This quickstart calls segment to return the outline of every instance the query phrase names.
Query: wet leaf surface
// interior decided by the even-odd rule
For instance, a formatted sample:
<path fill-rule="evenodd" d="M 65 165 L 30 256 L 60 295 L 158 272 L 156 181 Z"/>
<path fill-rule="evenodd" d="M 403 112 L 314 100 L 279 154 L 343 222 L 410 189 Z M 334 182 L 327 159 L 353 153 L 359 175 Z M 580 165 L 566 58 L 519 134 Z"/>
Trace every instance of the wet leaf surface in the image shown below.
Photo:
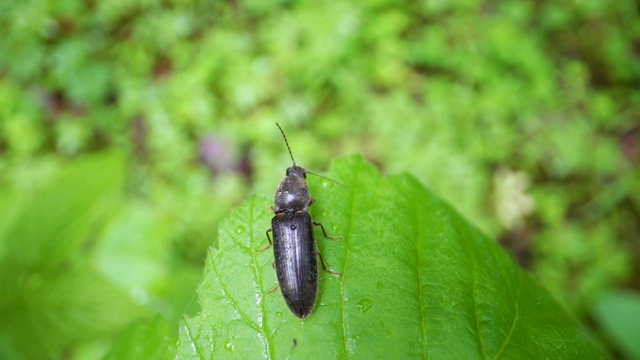
<path fill-rule="evenodd" d="M 327 176 L 346 184 L 342 186 L 310 176 L 311 191 L 316 200 L 310 210 L 314 220 L 322 222 L 330 234 L 343 238 L 337 242 L 324 239 L 320 230 L 315 231 L 318 246 L 330 268 L 344 275 L 338 277 L 320 271 L 320 292 L 316 308 L 308 318 L 300 320 L 291 313 L 277 290 L 269 294 L 276 284 L 272 250 L 257 251 L 267 245 L 265 234 L 272 216 L 270 199 L 254 196 L 234 211 L 220 226 L 219 248 L 210 250 L 199 294 L 202 310 L 198 317 L 185 318 L 181 325 L 177 357 L 200 359 L 217 357 L 258 358 L 308 358 L 320 355 L 325 358 L 383 358 L 387 357 L 444 359 L 459 358 L 599 358 L 603 356 L 582 329 L 529 274 L 518 267 L 496 242 L 486 237 L 449 206 L 409 175 L 381 176 L 375 168 L 359 157 L 348 157 L 336 161 Z"/>

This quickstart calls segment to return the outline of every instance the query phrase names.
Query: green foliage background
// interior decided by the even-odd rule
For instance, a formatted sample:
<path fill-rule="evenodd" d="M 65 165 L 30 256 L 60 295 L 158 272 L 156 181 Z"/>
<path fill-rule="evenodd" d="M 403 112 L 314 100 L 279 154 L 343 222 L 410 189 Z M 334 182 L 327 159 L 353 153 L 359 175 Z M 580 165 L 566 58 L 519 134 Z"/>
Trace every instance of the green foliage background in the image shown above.
<path fill-rule="evenodd" d="M 631 0 L 545 1 L 371 1 L 350 2 L 276 1 L 122 1 L 0 1 L 0 282 L 0 355 L 93 358 L 107 353 L 116 359 L 132 337 L 150 333 L 175 339 L 179 316 L 199 310 L 193 294 L 200 277 L 207 248 L 216 245 L 217 223 L 251 193 L 270 197 L 290 161 L 273 122 L 278 121 L 286 130 L 297 161 L 309 169 L 322 170 L 338 154 L 361 153 L 386 173 L 408 171 L 446 199 L 482 230 L 505 245 L 575 316 L 589 322 L 615 352 L 631 357 L 640 355 L 616 337 L 601 301 L 614 308 L 617 296 L 599 297 L 620 288 L 640 288 L 640 91 L 640 23 L 637 5 Z M 23 348 L 41 333 L 38 353 L 26 353 Z M 616 313 L 616 319 L 632 319 Z"/>

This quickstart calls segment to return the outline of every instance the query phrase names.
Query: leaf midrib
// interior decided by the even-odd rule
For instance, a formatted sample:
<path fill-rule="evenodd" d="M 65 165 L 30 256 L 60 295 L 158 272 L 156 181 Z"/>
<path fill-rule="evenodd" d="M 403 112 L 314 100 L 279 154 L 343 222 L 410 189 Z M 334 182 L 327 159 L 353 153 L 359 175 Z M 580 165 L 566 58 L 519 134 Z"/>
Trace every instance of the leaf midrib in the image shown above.
<path fill-rule="evenodd" d="M 459 244 L 461 245 L 471 261 L 471 272 L 470 272 L 472 284 L 471 288 L 473 305 L 473 315 L 475 319 L 475 322 L 477 334 L 477 340 L 481 349 L 483 358 L 487 360 L 486 350 L 484 344 L 482 340 L 482 331 L 480 330 L 480 326 L 478 316 L 478 304 L 476 290 L 477 292 L 477 266 L 476 259 L 473 253 L 469 249 L 474 247 L 471 246 L 473 241 L 471 236 L 467 236 L 459 233 L 457 227 L 456 228 L 457 237 L 464 240 L 464 244 Z"/>
<path fill-rule="evenodd" d="M 517 323 L 520 318 L 519 311 L 519 304 L 522 287 L 522 281 L 519 282 L 517 297 L 516 295 L 515 308 L 515 313 L 511 328 L 510 329 L 509 333 L 500 349 L 494 358 L 494 360 L 498 359 L 508 344 L 510 340 Z"/>
<path fill-rule="evenodd" d="M 351 189 L 349 196 L 349 212 L 347 228 L 345 239 L 346 247 L 345 257 L 342 269 L 342 274 L 346 275 L 346 271 L 349 254 L 349 240 L 352 234 L 354 214 L 356 214 L 355 207 L 355 197 L 356 191 Z M 346 318 L 346 309 L 344 278 L 340 283 L 341 303 L 341 311 L 344 352 L 344 358 L 349 359 L 348 344 L 348 332 Z M 354 188 L 358 185 L 357 182 L 361 169 L 357 169 L 359 170 L 354 172 L 354 177 L 352 183 Z"/>
<path fill-rule="evenodd" d="M 418 205 L 415 201 L 411 201 L 415 216 L 414 244 L 416 245 L 417 261 L 418 293 L 419 293 L 420 309 L 421 324 L 423 352 L 423 358 L 428 360 L 428 337 L 426 327 L 426 320 L 424 308 L 425 304 L 423 297 L 422 264 L 422 257 L 423 249 L 421 237 L 421 220 L 422 211 L 418 211 Z"/>

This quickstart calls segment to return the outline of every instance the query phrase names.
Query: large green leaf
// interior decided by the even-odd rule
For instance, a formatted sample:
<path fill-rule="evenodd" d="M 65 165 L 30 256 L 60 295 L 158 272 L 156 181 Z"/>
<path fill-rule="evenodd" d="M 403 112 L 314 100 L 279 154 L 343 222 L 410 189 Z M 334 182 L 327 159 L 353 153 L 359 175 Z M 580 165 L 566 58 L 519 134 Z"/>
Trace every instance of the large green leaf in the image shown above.
<path fill-rule="evenodd" d="M 319 297 L 315 311 L 305 320 L 297 319 L 288 309 L 279 292 L 268 293 L 276 284 L 272 251 L 257 252 L 267 244 L 265 233 L 272 216 L 270 201 L 262 197 L 253 197 L 230 215 L 220 228 L 219 248 L 210 250 L 199 294 L 203 312 L 197 317 L 185 318 L 181 326 L 177 357 L 205 359 L 215 356 L 245 358 L 384 358 L 392 355 L 396 358 L 465 359 L 478 358 L 602 358 L 602 354 L 583 331 L 530 275 L 520 269 L 502 249 L 472 226 L 446 204 L 409 175 L 381 176 L 376 169 L 359 157 L 348 157 L 335 162 L 328 176 L 343 182 L 344 187 L 319 179 L 310 179 L 312 192 L 317 201 L 311 212 L 315 220 L 322 221 L 330 234 L 342 237 L 341 242 L 328 241 L 317 235 L 318 246 L 330 268 L 344 275 L 337 277 L 321 271 Z"/>

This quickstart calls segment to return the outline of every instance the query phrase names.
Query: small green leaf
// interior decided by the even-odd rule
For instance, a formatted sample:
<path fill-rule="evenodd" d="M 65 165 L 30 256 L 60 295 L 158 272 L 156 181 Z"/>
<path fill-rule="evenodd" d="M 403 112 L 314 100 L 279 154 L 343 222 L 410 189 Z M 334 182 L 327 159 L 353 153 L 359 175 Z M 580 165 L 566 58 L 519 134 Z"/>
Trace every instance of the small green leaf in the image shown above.
<path fill-rule="evenodd" d="M 428 358 L 432 359 L 513 358 L 603 358 L 602 354 L 580 327 L 529 274 L 520 269 L 502 249 L 472 226 L 440 199 L 409 175 L 381 176 L 375 168 L 359 157 L 348 157 L 335 162 L 327 176 L 346 184 L 342 186 L 309 176 L 312 193 L 317 201 L 310 209 L 314 220 L 322 222 L 330 235 L 342 237 L 341 241 L 330 241 L 317 234 L 318 247 L 331 269 L 344 274 L 337 277 L 321 271 L 319 295 L 315 311 L 303 321 L 290 312 L 278 291 L 268 293 L 276 284 L 272 250 L 259 252 L 267 243 L 265 232 L 273 215 L 269 208 L 271 201 L 261 197 L 254 197 L 233 212 L 220 228 L 219 248 L 210 250 L 199 294 L 202 310 L 198 317 L 186 318 L 181 324 L 178 357 L 200 359 L 218 356 L 244 358 L 311 358 L 320 355 L 327 358 Z"/>

